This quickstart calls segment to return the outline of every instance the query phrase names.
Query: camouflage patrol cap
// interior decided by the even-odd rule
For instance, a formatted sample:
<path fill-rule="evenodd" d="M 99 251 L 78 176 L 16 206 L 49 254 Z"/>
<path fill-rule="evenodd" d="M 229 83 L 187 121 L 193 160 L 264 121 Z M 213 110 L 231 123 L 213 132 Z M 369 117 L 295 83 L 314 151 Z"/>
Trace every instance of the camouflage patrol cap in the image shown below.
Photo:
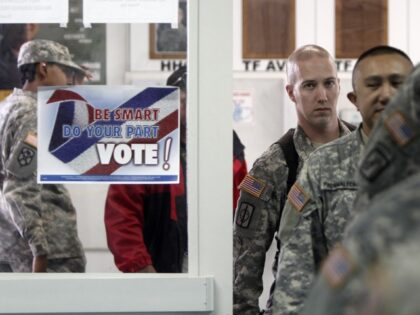
<path fill-rule="evenodd" d="M 387 106 L 372 131 L 365 148 L 363 157 L 362 157 L 358 176 L 359 192 L 357 197 L 355 207 L 359 208 L 359 202 L 363 205 L 376 194 L 386 189 L 420 170 L 420 65 L 417 65 L 394 97 Z"/>
<path fill-rule="evenodd" d="M 17 65 L 20 67 L 26 64 L 31 64 L 41 62 L 52 62 L 73 68 L 83 73 L 85 73 L 84 69 L 73 61 L 69 51 L 67 47 L 57 42 L 49 40 L 39 39 L 34 39 L 36 40 L 29 41 L 22 45 L 19 52 Z"/>

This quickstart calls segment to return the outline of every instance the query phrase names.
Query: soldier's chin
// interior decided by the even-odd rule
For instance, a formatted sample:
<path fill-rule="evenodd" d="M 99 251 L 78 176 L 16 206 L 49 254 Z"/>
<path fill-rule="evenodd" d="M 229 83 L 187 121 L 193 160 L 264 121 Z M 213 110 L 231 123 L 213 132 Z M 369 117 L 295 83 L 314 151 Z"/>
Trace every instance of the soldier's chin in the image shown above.
<path fill-rule="evenodd" d="M 331 119 L 331 115 L 326 115 L 322 116 L 319 116 L 314 119 L 313 120 L 313 124 L 320 128 L 327 126 L 330 123 Z"/>
<path fill-rule="evenodd" d="M 380 110 L 376 110 L 374 113 L 372 120 L 375 122 L 378 120 L 384 110 L 382 109 Z"/>

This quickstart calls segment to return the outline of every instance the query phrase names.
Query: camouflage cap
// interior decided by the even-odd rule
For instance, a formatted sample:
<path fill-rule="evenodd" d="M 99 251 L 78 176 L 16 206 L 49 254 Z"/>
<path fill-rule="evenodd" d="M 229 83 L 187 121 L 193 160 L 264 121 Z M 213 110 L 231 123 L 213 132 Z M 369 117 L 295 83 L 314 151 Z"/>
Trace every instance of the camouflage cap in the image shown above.
<path fill-rule="evenodd" d="M 356 202 L 356 207 L 359 207 L 359 200 L 362 200 L 360 204 L 365 203 L 375 195 L 420 170 L 420 66 L 418 64 L 394 97 L 387 106 L 372 131 L 362 157 L 358 176 L 359 192 Z"/>
<path fill-rule="evenodd" d="M 23 65 L 41 62 L 52 62 L 56 63 L 73 68 L 83 73 L 85 73 L 84 69 L 73 61 L 69 51 L 67 47 L 57 42 L 49 40 L 39 39 L 34 39 L 36 40 L 29 41 L 22 45 L 19 52 L 17 66 L 20 67 Z"/>

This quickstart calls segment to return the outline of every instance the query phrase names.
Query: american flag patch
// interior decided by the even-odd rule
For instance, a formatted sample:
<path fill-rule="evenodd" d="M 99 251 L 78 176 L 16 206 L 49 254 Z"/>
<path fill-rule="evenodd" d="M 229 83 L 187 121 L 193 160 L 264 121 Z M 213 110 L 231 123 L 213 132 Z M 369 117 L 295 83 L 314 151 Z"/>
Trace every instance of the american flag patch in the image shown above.
<path fill-rule="evenodd" d="M 309 200 L 309 199 L 303 190 L 299 185 L 295 183 L 290 190 L 288 195 L 288 199 L 299 213 L 301 211 L 305 205 Z"/>
<path fill-rule="evenodd" d="M 37 136 L 31 133 L 28 133 L 28 134 L 24 141 L 25 143 L 35 148 L 37 148 Z"/>
<path fill-rule="evenodd" d="M 264 189 L 266 185 L 265 183 L 249 175 L 246 175 L 246 176 L 243 180 L 239 186 L 239 189 L 241 189 L 245 191 L 258 198 L 260 198 Z"/>
<path fill-rule="evenodd" d="M 403 146 L 407 144 L 414 136 L 414 132 L 412 128 L 408 124 L 406 119 L 402 113 L 398 111 L 396 111 L 388 117 L 385 121 L 385 125 L 389 132 L 391 136 L 398 145 Z"/>
<path fill-rule="evenodd" d="M 322 273 L 325 277 L 327 281 L 332 288 L 336 288 L 342 285 L 346 280 L 348 276 L 352 273 L 355 268 L 355 265 L 350 258 L 350 256 L 345 248 L 341 246 L 337 246 L 332 252 L 329 257 L 324 264 L 322 269 Z"/>

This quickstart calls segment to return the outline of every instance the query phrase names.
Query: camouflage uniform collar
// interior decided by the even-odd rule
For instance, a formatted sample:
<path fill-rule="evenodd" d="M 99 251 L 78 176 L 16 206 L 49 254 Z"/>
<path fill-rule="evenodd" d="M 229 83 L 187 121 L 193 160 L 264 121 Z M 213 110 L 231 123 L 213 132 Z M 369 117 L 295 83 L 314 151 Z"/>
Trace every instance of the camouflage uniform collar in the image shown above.
<path fill-rule="evenodd" d="M 351 129 L 350 131 L 349 128 L 342 122 L 343 121 L 339 119 L 339 121 L 338 119 L 339 125 L 340 137 L 341 137 L 350 133 L 351 133 Z"/>
<path fill-rule="evenodd" d="M 13 93 L 10 95 L 17 96 L 25 96 L 33 98 L 36 102 L 37 98 L 37 94 L 33 92 L 27 90 L 23 90 L 18 88 L 14 88 Z"/>
<path fill-rule="evenodd" d="M 314 151 L 314 146 L 313 146 L 311 141 L 302 128 L 298 125 L 294 132 L 293 139 L 295 145 L 296 151 L 301 160 L 306 160 L 311 152 Z"/>
<path fill-rule="evenodd" d="M 297 153 L 301 159 L 306 160 L 311 152 L 314 151 L 315 148 L 311 141 L 302 128 L 298 125 L 295 131 L 293 138 Z M 339 133 L 340 137 L 351 133 L 351 132 L 345 124 L 340 120 L 338 120 L 339 124 Z"/>
<path fill-rule="evenodd" d="M 357 128 L 357 132 L 359 139 L 363 145 L 364 146 L 367 142 L 369 138 L 369 136 L 364 132 L 362 127 L 362 123 L 361 122 Z"/>

